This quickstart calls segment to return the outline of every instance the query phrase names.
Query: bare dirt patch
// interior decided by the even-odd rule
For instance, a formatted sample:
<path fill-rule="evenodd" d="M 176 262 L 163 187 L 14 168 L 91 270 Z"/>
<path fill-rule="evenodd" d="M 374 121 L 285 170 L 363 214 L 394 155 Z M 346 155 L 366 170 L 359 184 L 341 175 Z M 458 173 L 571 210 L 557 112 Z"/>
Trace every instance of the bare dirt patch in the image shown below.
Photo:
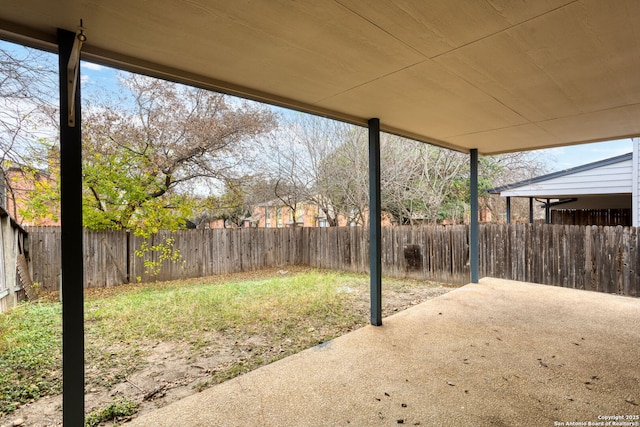
<path fill-rule="evenodd" d="M 102 350 L 113 356 L 98 364 L 85 366 L 87 382 L 85 401 L 87 411 L 102 407 L 120 398 L 139 404 L 138 411 L 133 417 L 167 405 L 222 381 L 303 350 L 289 339 L 273 340 L 268 332 L 244 334 L 204 331 L 199 337 L 188 337 L 183 341 L 156 341 L 139 343 L 132 356 L 125 345 L 115 345 L 111 348 Z M 385 279 L 383 283 L 383 316 L 385 317 L 427 300 L 440 296 L 454 288 L 448 286 L 414 280 Z M 62 396 L 45 397 L 21 407 L 11 414 L 0 419 L 0 427 L 19 426 L 57 427 L 62 425 Z M 369 315 L 369 298 L 368 285 L 361 280 L 347 281 L 336 291 L 353 295 L 351 308 L 357 315 L 358 322 L 337 334 L 343 334 L 367 324 Z M 322 336 L 325 331 L 318 331 L 317 324 L 306 329 L 309 335 Z M 128 421 L 126 418 L 99 424 L 103 426 L 111 426 Z M 123 372 L 122 364 L 134 367 Z M 294 274 L 296 269 L 288 269 L 288 274 Z M 115 290 L 108 289 L 101 291 L 106 294 Z"/>

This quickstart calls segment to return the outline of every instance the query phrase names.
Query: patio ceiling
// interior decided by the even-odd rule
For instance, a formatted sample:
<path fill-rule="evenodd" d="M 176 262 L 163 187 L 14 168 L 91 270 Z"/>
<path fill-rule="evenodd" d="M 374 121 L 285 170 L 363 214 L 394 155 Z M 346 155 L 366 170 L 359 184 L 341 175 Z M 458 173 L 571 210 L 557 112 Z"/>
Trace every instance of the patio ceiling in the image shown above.
<path fill-rule="evenodd" d="M 627 137 L 640 135 L 640 2 L 636 0 L 542 0 L 527 2 L 504 0 L 375 0 L 263 0 L 212 1 L 208 0 L 3 0 L 0 12 L 0 37 L 55 51 L 56 27 L 74 31 L 83 19 L 87 40 L 83 47 L 85 59 L 364 125 L 373 117 L 380 117 L 382 130 L 466 152 L 476 147 L 483 155 Z"/>

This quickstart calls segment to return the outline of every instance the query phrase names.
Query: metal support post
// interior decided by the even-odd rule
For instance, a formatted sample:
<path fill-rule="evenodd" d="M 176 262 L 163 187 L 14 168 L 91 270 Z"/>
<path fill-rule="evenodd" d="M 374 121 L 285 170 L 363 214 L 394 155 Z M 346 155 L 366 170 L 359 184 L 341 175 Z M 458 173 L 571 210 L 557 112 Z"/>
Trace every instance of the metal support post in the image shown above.
<path fill-rule="evenodd" d="M 534 220 L 534 216 L 533 207 L 534 206 L 533 201 L 533 197 L 530 197 L 529 200 L 529 223 L 532 224 L 533 224 Z"/>
<path fill-rule="evenodd" d="M 551 222 L 550 199 L 546 199 L 545 210 L 545 224 L 550 224 Z"/>
<path fill-rule="evenodd" d="M 371 309 L 371 324 L 377 326 L 382 325 L 382 313 L 381 300 L 382 296 L 381 271 L 381 201 L 380 178 L 380 121 L 376 118 L 368 120 L 369 136 L 369 186 L 370 202 L 369 213 L 370 235 L 370 287 Z"/>
<path fill-rule="evenodd" d="M 84 326 L 83 303 L 83 243 L 82 210 L 81 120 L 80 69 L 78 64 L 74 80 L 69 81 L 68 69 L 72 58 L 80 53 L 74 51 L 74 44 L 77 34 L 58 28 L 60 103 L 60 167 L 61 189 L 61 220 L 62 314 L 63 422 L 65 426 L 84 426 Z M 75 102 L 72 118 L 70 115 L 69 95 L 72 91 Z"/>
<path fill-rule="evenodd" d="M 479 245 L 478 241 L 479 229 L 479 220 L 478 216 L 479 212 L 478 197 L 478 149 L 471 149 L 470 152 L 470 213 L 470 267 L 471 283 L 479 283 Z"/>

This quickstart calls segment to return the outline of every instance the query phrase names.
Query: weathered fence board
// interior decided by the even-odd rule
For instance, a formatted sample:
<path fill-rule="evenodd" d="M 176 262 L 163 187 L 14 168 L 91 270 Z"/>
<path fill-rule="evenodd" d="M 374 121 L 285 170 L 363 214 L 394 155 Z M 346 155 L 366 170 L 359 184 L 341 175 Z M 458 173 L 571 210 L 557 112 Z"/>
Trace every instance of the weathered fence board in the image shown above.
<path fill-rule="evenodd" d="M 532 225 L 514 224 L 509 226 L 489 224 L 481 226 L 480 241 L 481 275 L 589 290 L 635 296 L 640 294 L 640 276 L 638 270 L 638 248 L 637 229 L 629 227 L 610 227 L 536 224 Z M 508 237 L 504 234 L 508 229 Z"/>
<path fill-rule="evenodd" d="M 84 259 L 85 287 L 111 286 L 128 282 L 200 277 L 292 265 L 308 265 L 314 267 L 357 272 L 369 272 L 369 229 L 362 227 L 343 227 L 339 228 L 283 228 L 164 231 L 145 239 L 125 232 L 84 232 Z M 482 224 L 480 228 L 479 239 L 480 275 L 633 296 L 640 296 L 639 241 L 636 228 L 591 226 L 530 224 Z M 424 226 L 420 227 L 387 227 L 382 229 L 382 266 L 384 275 L 459 284 L 467 283 L 469 279 L 469 226 Z M 33 280 L 42 283 L 44 289 L 54 290 L 58 287 L 60 272 L 60 228 L 29 228 L 29 250 Z M 174 247 L 182 255 L 178 262 L 162 262 L 157 252 L 149 251 L 142 257 L 136 255 L 143 245 L 153 246 L 164 242 L 168 238 L 174 239 Z M 153 275 L 144 261 L 158 264 L 158 275 Z"/>
<path fill-rule="evenodd" d="M 54 290 L 58 289 L 61 271 L 61 231 L 59 227 L 47 227 L 39 228 L 31 227 L 27 229 L 28 237 L 30 263 L 32 280 L 42 285 L 44 289 L 50 290 Z"/>
<path fill-rule="evenodd" d="M 27 271 L 23 268 L 25 259 L 24 256 L 25 241 L 26 234 L 24 230 L 16 224 L 6 212 L 0 208 L 0 259 L 2 262 L 0 264 L 0 313 L 11 308 L 30 295 L 32 290 L 31 286 L 32 282 Z"/>

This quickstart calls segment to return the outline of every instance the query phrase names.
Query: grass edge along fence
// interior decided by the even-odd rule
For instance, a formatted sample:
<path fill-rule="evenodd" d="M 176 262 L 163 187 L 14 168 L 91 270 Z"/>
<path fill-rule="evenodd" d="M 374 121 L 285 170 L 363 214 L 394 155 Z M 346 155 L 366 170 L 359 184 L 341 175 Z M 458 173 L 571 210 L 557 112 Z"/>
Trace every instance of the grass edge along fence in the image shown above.
<path fill-rule="evenodd" d="M 369 229 L 361 227 L 331 227 L 327 228 L 279 228 L 190 230 L 158 233 L 146 241 L 150 247 L 170 237 L 174 240 L 174 248 L 180 251 L 180 261 L 158 262 L 157 253 L 147 252 L 142 258 L 135 255 L 145 239 L 123 231 L 84 231 L 84 251 L 85 287 L 115 286 L 122 283 L 199 277 L 298 265 L 357 272 L 369 272 Z M 608 227 L 530 224 L 480 224 L 480 277 L 486 276 L 634 296 L 640 296 L 640 284 L 637 229 L 632 227 Z M 395 277 L 406 277 L 455 284 L 469 283 L 469 227 L 464 225 L 448 226 L 386 227 L 382 229 L 382 256 L 383 274 Z M 29 228 L 28 246 L 33 280 L 42 284 L 43 289 L 54 290 L 58 288 L 60 277 L 60 227 L 55 227 Z M 158 275 L 153 276 L 146 273 L 145 261 L 159 263 Z"/>

